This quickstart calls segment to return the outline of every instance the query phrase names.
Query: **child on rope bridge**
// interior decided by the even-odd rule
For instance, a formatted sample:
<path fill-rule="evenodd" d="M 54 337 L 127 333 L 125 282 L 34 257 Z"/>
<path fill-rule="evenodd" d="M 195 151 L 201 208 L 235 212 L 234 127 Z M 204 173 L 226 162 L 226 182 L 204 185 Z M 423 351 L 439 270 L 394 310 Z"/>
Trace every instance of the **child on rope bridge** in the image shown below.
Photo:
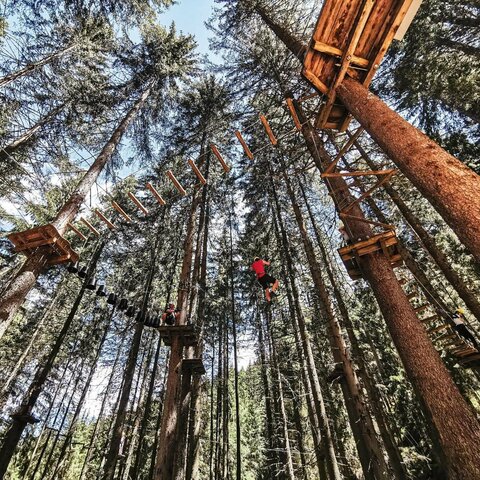
<path fill-rule="evenodd" d="M 255 257 L 251 268 L 256 274 L 257 280 L 264 289 L 267 302 L 271 302 L 271 294 L 276 292 L 279 286 L 278 280 L 265 272 L 265 266 L 269 266 L 270 262 L 266 260 L 260 259 L 259 257 Z"/>
<path fill-rule="evenodd" d="M 175 308 L 175 304 L 171 303 L 169 303 L 164 312 L 162 315 L 162 320 L 164 325 L 166 325 L 173 326 L 180 316 L 181 311 Z"/>

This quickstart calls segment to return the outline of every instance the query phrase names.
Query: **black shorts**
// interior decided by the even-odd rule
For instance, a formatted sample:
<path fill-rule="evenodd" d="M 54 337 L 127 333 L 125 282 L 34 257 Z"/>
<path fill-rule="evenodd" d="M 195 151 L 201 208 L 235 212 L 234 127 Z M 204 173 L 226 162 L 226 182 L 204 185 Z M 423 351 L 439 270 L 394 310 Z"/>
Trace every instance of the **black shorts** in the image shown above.
<path fill-rule="evenodd" d="M 268 274 L 266 274 L 261 277 L 257 279 L 261 286 L 265 289 L 269 288 L 272 285 L 276 282 L 276 279 Z"/>

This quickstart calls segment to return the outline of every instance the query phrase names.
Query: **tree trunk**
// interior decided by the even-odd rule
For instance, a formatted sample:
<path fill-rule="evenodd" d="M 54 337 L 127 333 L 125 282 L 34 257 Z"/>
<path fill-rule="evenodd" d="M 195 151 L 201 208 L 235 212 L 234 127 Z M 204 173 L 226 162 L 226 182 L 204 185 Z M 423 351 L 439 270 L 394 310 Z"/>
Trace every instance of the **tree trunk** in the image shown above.
<path fill-rule="evenodd" d="M 390 108 L 386 104 L 355 80 L 347 77 L 337 90 L 338 97 L 370 135 L 399 168 L 403 173 L 440 214 L 475 258 L 480 262 L 480 177 L 458 160 L 449 154 Z"/>
<path fill-rule="evenodd" d="M 289 427 L 287 414 L 284 401 L 283 384 L 278 362 L 275 343 L 272 332 L 273 326 L 273 321 L 271 309 L 268 305 L 266 308 L 266 321 L 267 329 L 270 339 L 270 343 L 272 350 L 271 360 L 272 362 L 272 368 L 276 377 L 278 388 L 278 397 L 280 409 L 283 431 L 283 435 L 285 444 L 284 446 L 286 458 L 286 469 L 289 480 L 295 480 L 295 475 L 289 437 Z"/>
<path fill-rule="evenodd" d="M 471 291 L 457 272 L 452 268 L 451 263 L 447 257 L 440 249 L 431 235 L 426 230 L 418 218 L 402 199 L 393 186 L 387 183 L 383 186 L 386 192 L 421 241 L 423 245 L 446 278 L 475 317 L 480 321 L 480 303 L 475 294 Z M 354 144 L 369 167 L 373 169 L 378 169 L 377 165 L 370 157 L 357 140 Z"/>
<path fill-rule="evenodd" d="M 311 274 L 319 300 L 320 308 L 327 323 L 329 331 L 329 339 L 335 363 L 341 367 L 344 377 L 341 383 L 345 403 L 348 412 L 351 426 L 365 478 L 370 480 L 387 478 L 387 469 L 384 459 L 382 449 L 378 441 L 370 414 L 366 408 L 354 369 L 338 323 L 332 310 L 328 293 L 321 274 L 321 268 L 316 258 L 312 243 L 306 230 L 303 215 L 297 203 L 289 178 L 284 173 L 284 179 L 304 246 Z M 286 167 L 282 159 L 282 168 Z"/>
<path fill-rule="evenodd" d="M 319 381 L 312 350 L 305 324 L 305 320 L 298 304 L 299 296 L 295 281 L 293 261 L 291 257 L 290 252 L 287 235 L 281 218 L 278 197 L 272 181 L 271 182 L 271 189 L 275 203 L 280 231 L 280 237 L 282 242 L 284 257 L 286 261 L 286 275 L 283 277 L 289 279 L 292 295 L 297 309 L 296 314 L 292 319 L 294 332 L 299 343 L 301 345 L 306 364 L 311 395 L 318 423 L 323 441 L 327 468 L 330 480 L 339 480 L 341 477 L 336 458 L 329 426 L 322 395 Z M 272 178 L 271 171 L 270 172 L 270 179 Z"/>
<path fill-rule="evenodd" d="M 67 202 L 62 206 L 52 223 L 62 236 L 65 233 L 68 223 L 73 221 L 89 191 L 112 156 L 122 137 L 128 127 L 145 104 L 153 88 L 154 83 L 150 82 L 144 91 L 122 120 L 101 152 L 77 186 Z M 30 256 L 12 280 L 0 299 L 0 338 L 2 337 L 28 293 L 35 286 L 38 276 L 46 270 L 48 258 L 43 247 L 39 248 L 36 253 Z"/>
<path fill-rule="evenodd" d="M 154 479 L 161 480 L 171 479 L 174 471 L 175 443 L 181 382 L 181 375 L 180 368 L 183 355 L 183 347 L 180 336 L 175 336 L 172 340 L 166 389 L 166 395 L 163 408 L 162 421 L 159 436 L 159 448 L 157 454 Z M 184 253 L 182 267 L 180 275 L 177 302 L 177 306 L 181 311 L 177 324 L 182 325 L 186 324 L 188 300 L 190 272 L 191 270 L 194 238 L 196 213 L 200 198 L 196 190 L 193 196 L 184 243 Z"/>
<path fill-rule="evenodd" d="M 77 296 L 69 314 L 48 356 L 42 361 L 28 390 L 17 413 L 21 414 L 12 419 L 12 424 L 5 434 L 0 452 L 0 478 L 3 478 L 14 453 L 21 436 L 28 423 L 25 416 L 30 415 L 43 388 L 44 384 L 50 373 L 54 363 L 76 314 L 84 295 L 86 288 L 86 284 L 93 273 L 104 246 L 104 243 L 100 243 L 97 247 L 93 255 L 88 269 L 87 276 Z"/>
<path fill-rule="evenodd" d="M 402 457 L 400 451 L 393 441 L 393 436 L 388 427 L 379 398 L 379 393 L 368 374 L 367 366 L 364 360 L 364 354 L 357 339 L 349 313 L 328 258 L 320 233 L 304 190 L 303 186 L 300 182 L 300 187 L 303 197 L 321 254 L 324 265 L 333 290 L 336 301 L 344 322 L 345 328 L 348 334 L 354 358 L 358 366 L 358 372 L 363 384 L 366 389 L 368 397 L 368 403 L 372 409 L 378 427 L 396 480 L 405 480 L 407 476 Z"/>
<path fill-rule="evenodd" d="M 76 48 L 76 44 L 72 44 L 52 54 L 46 56 L 40 60 L 27 65 L 27 66 L 15 72 L 6 75 L 0 79 L 0 87 L 4 87 L 11 83 L 17 79 L 28 75 L 35 70 L 45 65 L 50 63 L 54 60 L 63 56 L 70 52 Z"/>

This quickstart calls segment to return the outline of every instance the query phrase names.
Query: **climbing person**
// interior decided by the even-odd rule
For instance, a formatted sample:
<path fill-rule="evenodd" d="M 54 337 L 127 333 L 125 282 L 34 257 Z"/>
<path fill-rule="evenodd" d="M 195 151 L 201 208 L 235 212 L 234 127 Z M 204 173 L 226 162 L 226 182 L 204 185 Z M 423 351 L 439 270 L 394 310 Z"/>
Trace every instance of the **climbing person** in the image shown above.
<path fill-rule="evenodd" d="M 462 308 L 458 308 L 455 313 L 452 317 L 452 320 L 454 324 L 453 329 L 463 338 L 468 341 L 473 345 L 476 350 L 480 351 L 479 346 L 477 341 L 467 327 L 465 323 L 464 311 Z"/>
<path fill-rule="evenodd" d="M 271 295 L 275 293 L 279 286 L 278 280 L 265 272 L 265 266 L 270 266 L 270 262 L 255 256 L 251 269 L 256 273 L 257 280 L 264 289 L 267 302 L 271 302 Z"/>
<path fill-rule="evenodd" d="M 179 310 L 175 308 L 175 304 L 171 303 L 169 303 L 165 309 L 164 313 L 162 315 L 162 320 L 164 325 L 168 325 L 171 326 L 175 325 L 176 320 L 178 320 L 180 316 L 180 310 Z"/>
<path fill-rule="evenodd" d="M 341 221 L 339 221 L 338 225 L 338 229 L 342 237 L 343 242 L 344 246 L 351 244 L 350 236 L 349 235 L 343 222 Z"/>

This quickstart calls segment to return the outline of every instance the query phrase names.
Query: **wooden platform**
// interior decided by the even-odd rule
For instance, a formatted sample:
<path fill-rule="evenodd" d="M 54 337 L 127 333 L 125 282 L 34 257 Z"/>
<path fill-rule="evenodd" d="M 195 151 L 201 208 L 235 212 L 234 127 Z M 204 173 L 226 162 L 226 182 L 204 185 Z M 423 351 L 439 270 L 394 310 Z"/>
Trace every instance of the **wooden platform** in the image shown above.
<path fill-rule="evenodd" d="M 48 224 L 46 225 L 37 227 L 21 232 L 15 233 L 8 235 L 9 240 L 14 244 L 16 252 L 24 253 L 28 257 L 32 255 L 38 248 L 43 247 L 47 252 L 49 256 L 48 265 L 58 264 L 68 262 L 77 262 L 79 258 L 78 254 L 73 250 L 68 241 L 64 239 L 53 225 Z"/>
<path fill-rule="evenodd" d="M 189 373 L 199 375 L 204 375 L 206 372 L 203 362 L 201 358 L 195 358 L 191 359 L 183 359 L 181 367 L 183 373 Z"/>
<path fill-rule="evenodd" d="M 412 12 L 417 10 L 420 0 L 351 0 L 347 1 L 325 0 L 304 60 L 302 75 L 312 84 L 315 89 L 327 97 L 316 122 L 318 128 L 345 130 L 348 126 L 350 117 L 344 106 L 336 100 L 336 89 L 347 75 L 368 87 L 393 39 L 400 26 L 404 32 L 409 25 L 402 24 L 403 20 L 408 24 L 413 18 Z"/>
<path fill-rule="evenodd" d="M 337 249 L 340 255 L 350 277 L 354 280 L 364 278 L 358 266 L 357 257 L 364 256 L 381 250 L 390 260 L 392 267 L 400 266 L 403 262 L 402 258 L 398 250 L 398 240 L 394 231 L 390 230 L 373 236 L 366 240 Z"/>
<path fill-rule="evenodd" d="M 175 325 L 171 326 L 165 325 L 157 327 L 161 338 L 163 339 L 166 346 L 171 346 L 173 338 L 179 336 L 183 346 L 193 346 L 197 344 L 197 335 L 193 325 Z"/>

